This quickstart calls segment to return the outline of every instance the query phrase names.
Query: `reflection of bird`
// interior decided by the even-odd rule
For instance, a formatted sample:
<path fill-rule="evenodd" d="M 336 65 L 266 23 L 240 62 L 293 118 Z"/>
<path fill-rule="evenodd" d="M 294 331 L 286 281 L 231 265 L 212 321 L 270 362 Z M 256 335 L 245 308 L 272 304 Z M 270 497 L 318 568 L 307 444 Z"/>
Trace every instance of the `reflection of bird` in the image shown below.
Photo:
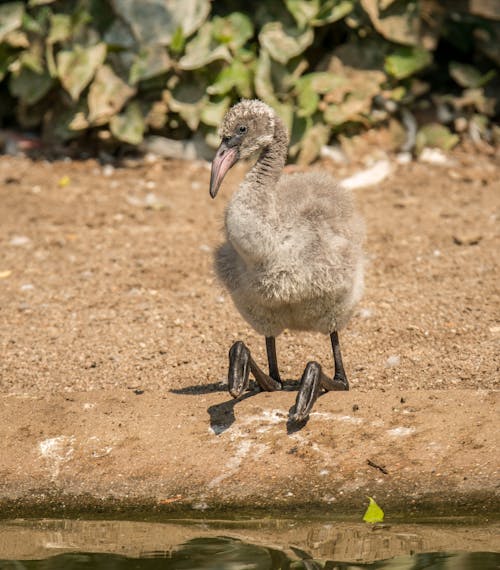
<path fill-rule="evenodd" d="M 237 341 L 230 350 L 229 389 L 232 396 L 237 398 L 247 387 L 250 370 L 262 390 L 276 390 L 282 387 L 276 358 L 275 337 L 285 329 L 318 331 L 331 336 L 335 368 L 333 379 L 326 376 L 317 362 L 309 362 L 303 374 L 292 419 L 298 421 L 306 419 L 322 387 L 327 390 L 348 390 L 348 382 L 343 368 L 337 331 L 346 325 L 362 293 L 363 283 L 363 223 L 355 210 L 350 192 L 341 188 L 325 173 L 303 173 L 281 175 L 287 155 L 288 135 L 282 122 L 270 107 L 258 100 L 244 100 L 229 110 L 220 128 L 222 142 L 213 161 L 209 194 L 214 198 L 226 173 L 238 159 L 246 159 L 259 152 L 257 161 L 233 196 L 227 208 L 225 220 L 226 241 L 217 252 L 215 261 L 217 274 L 229 291 L 238 310 L 254 329 L 265 336 L 270 375 L 264 373 L 257 365 L 243 342 Z"/>

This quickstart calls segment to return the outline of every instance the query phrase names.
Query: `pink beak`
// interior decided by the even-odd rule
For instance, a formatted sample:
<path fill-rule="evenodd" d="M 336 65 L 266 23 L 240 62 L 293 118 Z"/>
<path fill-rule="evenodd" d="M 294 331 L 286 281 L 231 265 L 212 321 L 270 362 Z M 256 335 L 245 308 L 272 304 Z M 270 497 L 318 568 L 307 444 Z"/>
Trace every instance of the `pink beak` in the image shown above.
<path fill-rule="evenodd" d="M 218 149 L 216 154 L 212 163 L 210 186 L 210 194 L 213 199 L 216 196 L 224 177 L 228 171 L 237 161 L 239 157 L 238 154 L 238 150 L 236 146 L 229 147 L 225 142 L 222 142 Z"/>

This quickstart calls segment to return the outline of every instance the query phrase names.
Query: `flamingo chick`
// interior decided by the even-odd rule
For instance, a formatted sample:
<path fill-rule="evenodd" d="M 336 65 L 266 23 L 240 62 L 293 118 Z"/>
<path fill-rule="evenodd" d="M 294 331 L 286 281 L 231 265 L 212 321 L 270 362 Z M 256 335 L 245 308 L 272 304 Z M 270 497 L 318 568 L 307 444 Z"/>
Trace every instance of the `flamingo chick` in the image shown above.
<path fill-rule="evenodd" d="M 216 273 L 229 292 L 236 307 L 247 322 L 259 333 L 265 336 L 269 369 L 268 374 L 261 370 L 242 341 L 236 342 L 229 351 L 229 391 L 235 399 L 248 387 L 250 371 L 263 391 L 280 390 L 282 386 L 276 354 L 275 337 L 285 329 L 315 331 L 330 335 L 335 369 L 333 378 L 328 377 L 316 361 L 309 362 L 304 370 L 291 420 L 298 422 L 306 420 L 321 390 L 348 390 L 349 386 L 342 362 L 338 333 L 348 322 L 362 294 L 364 257 L 362 247 L 364 232 L 363 222 L 356 211 L 350 191 L 339 187 L 328 174 L 317 172 L 283 175 L 289 140 L 285 125 L 269 106 L 258 100 L 243 100 L 228 111 L 219 130 L 222 141 L 211 166 L 210 195 L 215 198 L 226 173 L 239 160 L 258 155 L 257 160 L 229 202 L 225 216 L 225 242 L 218 249 L 215 256 Z"/>

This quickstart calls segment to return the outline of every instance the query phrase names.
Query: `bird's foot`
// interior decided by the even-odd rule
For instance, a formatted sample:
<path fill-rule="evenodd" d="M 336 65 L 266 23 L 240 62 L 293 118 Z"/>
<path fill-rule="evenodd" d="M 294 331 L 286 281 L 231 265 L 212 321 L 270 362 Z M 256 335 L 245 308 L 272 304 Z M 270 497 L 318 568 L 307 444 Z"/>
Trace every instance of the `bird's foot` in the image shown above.
<path fill-rule="evenodd" d="M 327 377 L 323 373 L 319 363 L 312 361 L 307 364 L 300 381 L 300 385 L 293 413 L 291 414 L 290 419 L 295 422 L 302 422 L 306 420 L 313 406 L 319 395 L 322 384 L 322 380 Z"/>
<path fill-rule="evenodd" d="M 300 381 L 299 391 L 297 396 L 294 410 L 290 417 L 293 422 L 302 422 L 306 420 L 310 412 L 322 389 L 329 391 L 345 391 L 349 390 L 349 384 L 347 379 L 344 374 L 336 373 L 332 379 L 325 375 L 317 362 L 311 361 L 307 365 Z"/>
<path fill-rule="evenodd" d="M 230 394 L 235 398 L 239 397 L 249 386 L 249 371 L 253 375 L 260 389 L 266 391 L 274 391 L 282 389 L 282 383 L 278 374 L 278 378 L 274 378 L 263 372 L 253 359 L 247 346 L 241 340 L 234 343 L 229 352 L 229 368 L 228 381 Z"/>
<path fill-rule="evenodd" d="M 349 391 L 349 383 L 346 376 L 342 374 L 336 373 L 333 379 L 328 377 L 324 376 L 322 383 L 323 388 L 328 391 Z"/>
<path fill-rule="evenodd" d="M 249 364 L 250 356 L 250 351 L 242 341 L 237 341 L 232 346 L 229 352 L 229 368 L 228 379 L 229 391 L 233 398 L 237 398 L 248 388 L 249 382 L 249 376 L 250 368 Z"/>

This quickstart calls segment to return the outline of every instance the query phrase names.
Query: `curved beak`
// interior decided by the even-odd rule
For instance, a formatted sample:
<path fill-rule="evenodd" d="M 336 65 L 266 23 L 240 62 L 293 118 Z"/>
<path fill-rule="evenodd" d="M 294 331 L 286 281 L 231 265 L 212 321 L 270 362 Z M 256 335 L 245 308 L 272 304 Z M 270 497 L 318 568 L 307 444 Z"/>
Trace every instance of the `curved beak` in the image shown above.
<path fill-rule="evenodd" d="M 229 146 L 224 142 L 222 142 L 217 151 L 212 163 L 210 185 L 210 194 L 213 199 L 216 196 L 224 177 L 229 169 L 236 163 L 239 157 L 237 146 Z"/>

